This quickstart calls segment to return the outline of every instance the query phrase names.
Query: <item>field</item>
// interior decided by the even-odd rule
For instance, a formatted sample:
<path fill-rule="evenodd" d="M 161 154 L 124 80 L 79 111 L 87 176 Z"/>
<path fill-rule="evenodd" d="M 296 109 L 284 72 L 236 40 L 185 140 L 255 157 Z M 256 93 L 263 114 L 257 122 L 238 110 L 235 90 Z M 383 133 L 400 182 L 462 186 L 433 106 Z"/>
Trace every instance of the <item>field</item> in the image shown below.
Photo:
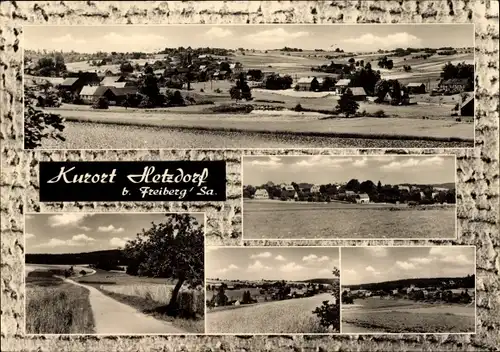
<path fill-rule="evenodd" d="M 28 273 L 26 279 L 26 333 L 31 334 L 65 334 L 78 333 L 85 334 L 94 332 L 94 320 L 89 300 L 89 291 L 84 288 L 75 286 L 65 282 L 61 279 L 53 277 L 50 272 L 39 270 L 33 270 Z"/>
<path fill-rule="evenodd" d="M 244 239 L 260 239 L 264 238 L 277 239 L 364 238 L 455 238 L 455 207 L 420 210 L 418 208 L 412 209 L 405 209 L 400 206 L 401 210 L 395 212 L 388 209 L 397 207 L 393 205 L 377 204 L 353 204 L 335 203 L 323 204 L 315 203 L 275 202 L 263 200 L 245 200 L 243 205 Z"/>
<path fill-rule="evenodd" d="M 214 333 L 282 333 L 319 333 L 330 332 L 319 324 L 319 320 L 312 312 L 316 307 L 321 306 L 323 301 L 328 300 L 332 297 L 330 293 L 324 293 L 312 297 L 262 303 L 218 311 L 208 311 L 206 316 L 207 324 L 207 332 Z"/>
<path fill-rule="evenodd" d="M 473 333 L 475 328 L 475 316 L 474 305 L 459 305 L 420 303 L 408 300 L 383 300 L 374 297 L 360 300 L 355 300 L 354 305 L 343 305 L 342 312 L 342 333 L 376 332 L 405 333 L 405 332 L 424 333 Z"/>

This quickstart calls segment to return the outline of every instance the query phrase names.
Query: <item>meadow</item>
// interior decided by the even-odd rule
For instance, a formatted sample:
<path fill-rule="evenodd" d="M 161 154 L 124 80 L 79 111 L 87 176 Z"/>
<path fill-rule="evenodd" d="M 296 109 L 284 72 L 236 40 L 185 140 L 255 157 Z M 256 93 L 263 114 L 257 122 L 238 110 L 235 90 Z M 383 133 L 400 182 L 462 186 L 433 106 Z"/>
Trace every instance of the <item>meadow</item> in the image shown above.
<path fill-rule="evenodd" d="M 243 235 L 245 239 L 261 239 L 265 238 L 274 239 L 365 238 L 455 238 L 455 207 L 453 206 L 422 210 L 418 208 L 406 209 L 400 206 L 381 204 L 360 204 L 330 203 L 326 204 L 310 203 L 280 202 L 245 200 L 243 206 L 243 219 L 245 226 Z M 400 210 L 391 212 L 391 208 Z"/>
<path fill-rule="evenodd" d="M 403 333 L 407 332 L 418 333 L 473 333 L 475 328 L 475 312 L 474 305 L 456 305 L 437 303 L 423 303 L 404 299 L 394 300 L 382 300 L 377 297 L 362 299 L 356 299 L 353 305 L 342 305 L 342 333 L 377 332 Z"/>
<path fill-rule="evenodd" d="M 240 307 L 232 309 L 208 311 L 206 316 L 207 326 L 207 332 L 214 333 L 242 333 L 246 334 L 259 333 L 320 333 L 335 332 L 335 330 L 331 331 L 321 325 L 319 319 L 312 312 L 316 307 L 321 306 L 322 302 L 332 298 L 331 293 L 324 293 L 312 297 L 292 299 L 287 300 L 262 303 Z"/>
<path fill-rule="evenodd" d="M 42 270 L 34 270 L 27 273 L 26 281 L 26 333 L 31 334 L 70 334 L 75 333 L 86 334 L 94 332 L 94 320 L 89 300 L 89 292 L 87 289 L 66 283 L 60 278 L 54 277 L 54 273 Z"/>

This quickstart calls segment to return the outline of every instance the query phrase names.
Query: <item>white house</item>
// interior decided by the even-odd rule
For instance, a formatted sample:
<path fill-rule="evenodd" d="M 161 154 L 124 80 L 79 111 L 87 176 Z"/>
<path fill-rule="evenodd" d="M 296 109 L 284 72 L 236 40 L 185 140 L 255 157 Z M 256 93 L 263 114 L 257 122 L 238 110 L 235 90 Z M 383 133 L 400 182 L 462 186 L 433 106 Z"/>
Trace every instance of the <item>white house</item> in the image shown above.
<path fill-rule="evenodd" d="M 398 187 L 398 190 L 402 191 L 404 190 L 408 192 L 410 192 L 410 188 L 409 186 L 401 185 L 396 186 Z"/>
<path fill-rule="evenodd" d="M 257 199 L 267 199 L 269 198 L 269 194 L 267 190 L 265 189 L 257 189 L 254 195 L 254 198 Z"/>
<path fill-rule="evenodd" d="M 335 90 L 337 94 L 342 94 L 349 85 L 351 82 L 351 80 L 349 79 L 340 79 L 335 85 Z"/>
<path fill-rule="evenodd" d="M 318 185 L 313 185 L 310 190 L 311 193 L 320 193 L 320 186 Z"/>
<path fill-rule="evenodd" d="M 361 203 L 359 204 L 365 203 L 369 203 L 370 201 L 370 199 L 368 195 L 369 194 L 363 193 L 356 195 L 356 203 Z"/>

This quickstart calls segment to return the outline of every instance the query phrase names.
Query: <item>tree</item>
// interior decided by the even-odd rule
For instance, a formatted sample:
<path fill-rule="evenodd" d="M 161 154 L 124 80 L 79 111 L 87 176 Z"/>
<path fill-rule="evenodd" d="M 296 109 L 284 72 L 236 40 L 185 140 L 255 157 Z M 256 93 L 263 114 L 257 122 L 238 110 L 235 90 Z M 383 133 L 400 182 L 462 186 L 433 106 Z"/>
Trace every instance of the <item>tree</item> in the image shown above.
<path fill-rule="evenodd" d="M 316 77 L 315 76 L 311 82 L 310 87 L 310 91 L 311 91 L 315 92 L 320 90 L 320 85 Z"/>
<path fill-rule="evenodd" d="M 393 66 L 394 66 L 393 61 L 394 60 L 387 60 L 385 67 L 390 70 L 392 70 Z"/>
<path fill-rule="evenodd" d="M 188 214 L 168 214 L 165 221 L 158 224 L 153 223 L 151 228 L 142 231 L 137 237 L 126 244 L 124 251 L 127 257 L 137 269 L 136 275 L 141 275 L 155 277 L 171 278 L 177 280 L 167 307 L 167 313 L 178 315 L 178 295 L 182 285 L 186 282 L 192 287 L 203 284 L 204 279 L 204 233 L 203 228 L 194 217 Z"/>
<path fill-rule="evenodd" d="M 252 100 L 251 89 L 246 81 L 246 76 L 242 73 L 240 73 L 238 80 L 236 83 L 237 88 L 240 90 L 241 94 L 241 98 L 242 98 L 248 101 Z"/>
<path fill-rule="evenodd" d="M 152 106 L 156 106 L 160 105 L 160 93 L 158 85 L 157 78 L 152 74 L 146 74 L 142 80 L 139 85 L 139 92 L 147 96 L 151 102 Z"/>
<path fill-rule="evenodd" d="M 105 97 L 99 97 L 94 103 L 92 106 L 92 108 L 97 109 L 108 109 L 109 107 L 109 103 L 107 98 Z"/>
<path fill-rule="evenodd" d="M 237 103 L 239 99 L 240 101 L 242 97 L 241 94 L 241 90 L 236 86 L 232 86 L 230 89 L 230 95 L 231 99 L 234 99 Z"/>
<path fill-rule="evenodd" d="M 324 327 L 334 330 L 340 330 L 340 306 L 338 298 L 339 294 L 339 289 L 338 284 L 332 295 L 336 298 L 336 302 L 331 303 L 327 300 L 323 301 L 321 306 L 316 308 L 312 313 L 316 315 L 320 320 L 320 324 Z M 340 273 L 338 269 L 334 268 L 332 272 L 338 283 L 338 278 L 340 277 Z"/>
<path fill-rule="evenodd" d="M 346 184 L 345 189 L 347 190 L 355 192 L 359 192 L 360 188 L 360 182 L 356 179 L 352 179 Z"/>
<path fill-rule="evenodd" d="M 354 100 L 352 92 L 348 89 L 341 97 L 339 101 L 338 102 L 337 109 L 339 112 L 344 114 L 347 118 L 352 115 L 355 114 L 359 107 L 359 104 Z"/>
<path fill-rule="evenodd" d="M 43 139 L 49 138 L 64 141 L 66 141 L 62 134 L 64 129 L 63 120 L 59 114 L 47 113 L 34 107 L 34 101 L 35 97 L 33 89 L 25 86 L 24 95 L 24 145 L 25 149 L 33 149 L 40 146 Z"/>
<path fill-rule="evenodd" d="M 125 62 L 120 65 L 120 72 L 124 74 L 131 73 L 134 71 L 134 68 L 130 62 Z"/>
<path fill-rule="evenodd" d="M 355 63 L 355 59 L 353 58 L 351 58 L 347 61 L 351 64 L 354 64 Z"/>

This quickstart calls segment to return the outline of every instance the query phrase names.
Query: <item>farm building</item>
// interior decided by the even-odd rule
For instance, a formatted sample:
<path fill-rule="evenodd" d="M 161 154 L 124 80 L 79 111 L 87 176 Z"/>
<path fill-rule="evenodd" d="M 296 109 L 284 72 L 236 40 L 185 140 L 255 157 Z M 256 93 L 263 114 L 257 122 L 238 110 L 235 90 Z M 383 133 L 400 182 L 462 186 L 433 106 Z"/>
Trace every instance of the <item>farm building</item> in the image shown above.
<path fill-rule="evenodd" d="M 337 94 L 343 94 L 345 90 L 350 84 L 351 80 L 349 79 L 340 79 L 335 85 L 335 90 Z"/>
<path fill-rule="evenodd" d="M 296 86 L 297 88 L 296 89 L 300 91 L 308 91 L 317 90 L 313 88 L 316 86 L 319 89 L 323 82 L 323 78 L 311 77 L 301 77 L 297 82 Z"/>
<path fill-rule="evenodd" d="M 320 186 L 318 185 L 313 185 L 310 190 L 311 193 L 320 193 Z"/>
<path fill-rule="evenodd" d="M 254 195 L 254 198 L 257 199 L 267 199 L 269 198 L 269 194 L 267 190 L 265 189 L 257 189 Z"/>
<path fill-rule="evenodd" d="M 291 185 L 286 185 L 282 190 L 282 196 L 293 199 L 297 198 L 298 196 L 296 192 L 294 187 Z"/>
<path fill-rule="evenodd" d="M 115 104 L 120 101 L 123 95 L 118 92 L 115 87 L 95 86 L 84 86 L 80 92 L 80 96 L 83 101 L 88 104 L 92 104 L 100 98 L 103 97 L 107 98 L 110 104 Z"/>
<path fill-rule="evenodd" d="M 445 91 L 452 92 L 454 91 L 461 92 L 465 91 L 469 84 L 469 83 L 468 79 L 450 79 L 442 81 L 439 85 L 439 87 L 443 89 Z"/>
<path fill-rule="evenodd" d="M 352 197 L 356 195 L 357 194 L 353 191 L 350 191 L 349 190 L 345 191 L 346 198 L 347 197 Z"/>
<path fill-rule="evenodd" d="M 353 97 L 353 99 L 358 101 L 362 101 L 366 100 L 367 95 L 363 87 L 351 87 L 346 89 L 352 93 Z"/>
<path fill-rule="evenodd" d="M 426 87 L 424 83 L 416 82 L 414 83 L 410 83 L 407 85 L 408 93 L 411 94 L 425 94 L 426 92 Z"/>
<path fill-rule="evenodd" d="M 470 96 L 463 102 L 460 108 L 460 112 L 461 116 L 474 116 L 474 96 Z"/>
<path fill-rule="evenodd" d="M 125 82 L 126 80 L 124 76 L 106 76 L 101 80 L 100 85 L 105 86 L 110 86 L 118 82 Z"/>
<path fill-rule="evenodd" d="M 71 77 L 64 79 L 64 81 L 63 82 L 59 84 L 59 89 L 64 91 L 73 93 L 77 93 L 82 89 L 85 84 L 83 80 L 81 78 L 77 77 Z"/>
<path fill-rule="evenodd" d="M 368 195 L 369 194 L 363 193 L 356 195 L 356 203 L 362 204 L 365 203 L 369 203 L 370 201 L 370 199 Z"/>
<path fill-rule="evenodd" d="M 405 185 L 398 185 L 397 188 L 398 186 L 398 190 L 403 191 L 411 192 L 410 191 L 410 187 Z"/>

